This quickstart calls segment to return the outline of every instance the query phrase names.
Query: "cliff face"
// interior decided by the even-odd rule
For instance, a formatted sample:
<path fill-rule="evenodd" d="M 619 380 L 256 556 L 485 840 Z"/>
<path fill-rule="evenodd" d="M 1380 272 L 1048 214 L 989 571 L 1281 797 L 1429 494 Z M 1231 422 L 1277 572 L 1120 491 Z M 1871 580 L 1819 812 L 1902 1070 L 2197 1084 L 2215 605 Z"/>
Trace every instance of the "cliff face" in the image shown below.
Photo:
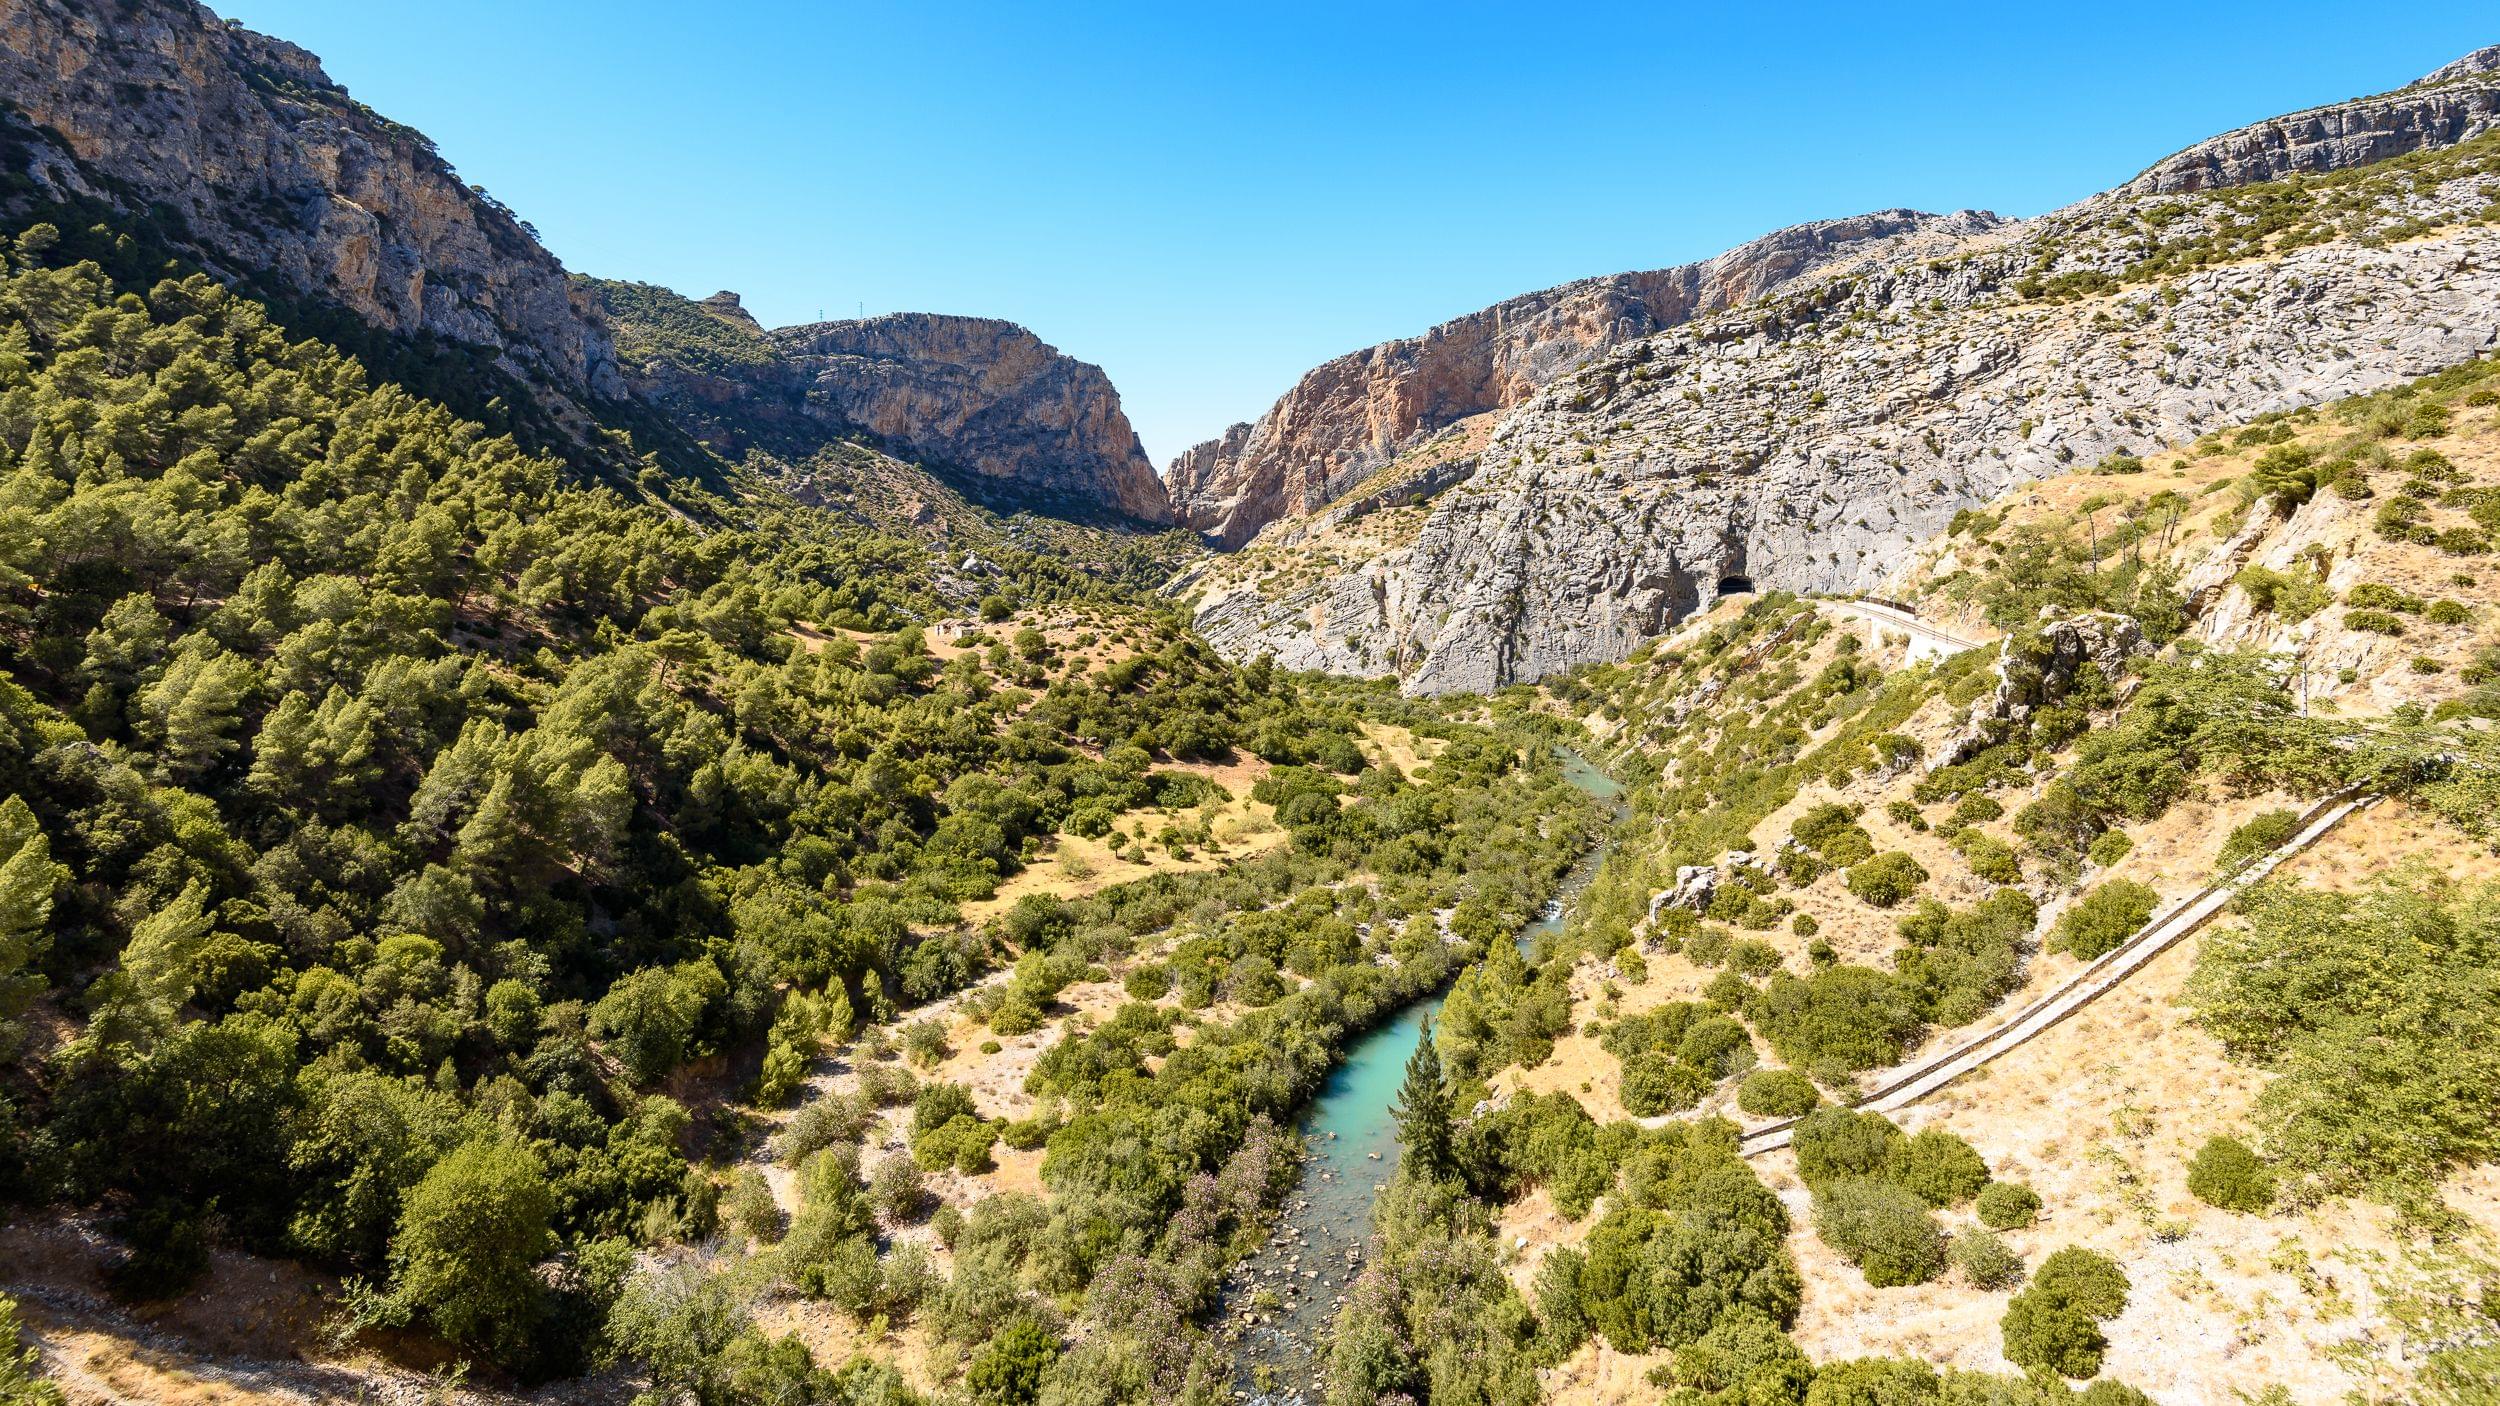
<path fill-rule="evenodd" d="M 186 0 L 0 0 L 0 99 L 60 140 L 38 139 L 28 174 L 55 194 L 100 197 L 136 213 L 154 204 L 178 214 L 199 259 L 222 274 L 262 278 L 289 292 L 341 304 L 380 329 L 429 334 L 494 351 L 522 375 L 578 393 L 609 397 L 624 393 L 608 335 L 588 301 L 577 297 L 559 263 L 509 213 L 463 183 L 421 135 L 385 120 L 351 99 L 303 49 L 231 25 Z"/>
<path fill-rule="evenodd" d="M 1191 580 L 1201 631 L 1233 657 L 1399 677 L 1415 692 L 1480 690 L 1620 657 L 1727 589 L 1872 590 L 1956 513 L 2030 479 L 2455 366 L 2500 342 L 2500 229 L 2483 219 L 2500 166 L 2500 136 L 2438 115 L 2493 105 L 2500 82 L 2484 64 L 2436 83 L 2258 128 L 2342 135 L 2272 144 L 2237 133 L 2182 154 L 2128 187 L 2031 221 L 1962 237 L 1954 249 L 1824 268 L 1751 302 L 1609 350 L 1504 415 L 1474 450 L 1430 465 L 1428 491 L 1403 500 L 1348 502 L 1201 567 Z M 2262 189 L 2176 190 L 2160 170 L 2269 171 L 2288 161 L 2313 178 Z M 2389 141 L 2422 155 L 2394 165 L 2336 166 L 2382 153 Z"/>
<path fill-rule="evenodd" d="M 1605 350 L 1755 299 L 1799 277 L 1924 237 L 1931 242 L 1993 228 L 1996 217 L 1973 211 L 1947 217 L 1893 210 L 1787 228 L 1697 264 L 1583 280 L 1516 298 L 1403 339 L 1337 358 L 1309 372 L 1260 419 L 1182 453 L 1170 466 L 1167 482 L 1180 519 L 1226 548 L 1239 548 L 1272 521 L 1311 512 L 1334 500 L 1423 437 L 1465 418 L 1510 408 Z"/>
<path fill-rule="evenodd" d="M 2500 68 L 2500 45 L 2476 51 L 2397 92 L 2278 117 L 2203 141 L 2160 161 L 2120 189 L 2119 194 L 2141 195 L 2212 190 L 2281 179 L 2290 175 L 2344 170 L 2422 150 L 2460 144 L 2500 125 L 2500 88 L 2491 81 Z"/>
<path fill-rule="evenodd" d="M 796 462 L 831 439 L 865 435 L 902 458 L 947 471 L 975 495 L 1068 517 L 1115 516 L 1159 527 L 1173 522 L 1170 505 L 1108 378 L 1099 368 L 1063 355 L 1019 325 L 988 319 L 909 313 L 764 331 L 728 291 L 697 302 L 649 285 L 602 283 L 596 287 L 615 323 L 632 387 L 732 458 L 758 446 Z"/>
<path fill-rule="evenodd" d="M 863 430 L 909 457 L 925 458 L 1046 501 L 1103 508 L 1144 523 L 1170 524 L 1172 508 L 1108 377 L 1098 367 L 1064 355 L 1022 327 L 994 319 L 906 313 L 788 328 L 768 334 L 812 419 Z"/>

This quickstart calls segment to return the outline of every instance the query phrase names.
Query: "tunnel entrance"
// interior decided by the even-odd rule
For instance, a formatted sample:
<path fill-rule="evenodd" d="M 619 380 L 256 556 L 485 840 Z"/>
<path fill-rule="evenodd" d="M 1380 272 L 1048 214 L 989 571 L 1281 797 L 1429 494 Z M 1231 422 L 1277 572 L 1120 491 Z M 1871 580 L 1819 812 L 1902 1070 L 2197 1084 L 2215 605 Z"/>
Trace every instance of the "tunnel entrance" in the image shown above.
<path fill-rule="evenodd" d="M 1750 594 L 1755 592 L 1755 585 L 1749 576 L 1731 574 L 1718 579 L 1716 594 L 1721 597 L 1737 594 Z"/>

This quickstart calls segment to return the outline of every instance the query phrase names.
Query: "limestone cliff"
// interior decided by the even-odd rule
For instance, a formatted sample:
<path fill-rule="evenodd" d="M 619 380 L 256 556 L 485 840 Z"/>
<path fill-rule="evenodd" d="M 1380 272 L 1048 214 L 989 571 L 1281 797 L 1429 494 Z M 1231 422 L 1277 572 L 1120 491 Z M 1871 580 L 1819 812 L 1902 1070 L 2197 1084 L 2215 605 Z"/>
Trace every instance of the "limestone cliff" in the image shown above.
<path fill-rule="evenodd" d="M 596 284 L 617 333 L 634 390 L 658 403 L 727 455 L 760 447 L 797 462 L 833 438 L 865 438 L 896 455 L 949 473 L 958 486 L 990 502 L 1026 506 L 1061 517 L 1115 517 L 1157 526 L 1172 522 L 1171 507 L 1108 378 L 1099 368 L 1064 355 L 1022 327 L 999 320 L 911 313 L 764 330 L 729 291 L 696 302 L 647 284 Z"/>
<path fill-rule="evenodd" d="M 1784 229 L 1700 263 L 1581 280 L 1510 300 L 1408 337 L 1337 358 L 1310 371 L 1256 423 L 1242 424 L 1175 457 L 1166 479 L 1181 520 L 1229 550 L 1247 543 L 1267 523 L 1322 508 L 1419 439 L 1470 416 L 1507 409 L 1607 349 L 1755 299 L 1798 277 L 1918 241 L 1936 242 L 1993 228 L 1996 218 L 1976 211 L 1947 216 L 1892 210 Z"/>
<path fill-rule="evenodd" d="M 1475 449 L 1435 455 L 1423 494 L 1357 500 L 1266 536 L 1247 553 L 1206 563 L 1181 588 L 1197 595 L 1200 629 L 1233 656 L 1399 677 L 1414 691 L 1481 690 L 1621 656 L 1727 589 L 1869 590 L 1954 516 L 2016 484 L 2115 454 L 2183 442 L 2218 427 L 2411 378 L 2474 358 L 2500 341 L 2500 230 L 2485 217 L 2500 189 L 2500 139 L 2476 113 L 2500 108 L 2500 81 L 2487 54 L 2407 90 L 2259 127 L 2190 149 L 2120 190 L 2035 219 L 1960 237 L 1957 248 L 1821 269 L 1738 306 L 1610 349 L 1501 417 Z M 2228 180 L 2289 168 L 2303 180 L 2236 188 Z"/>
<path fill-rule="evenodd" d="M 54 197 L 99 197 L 137 216 L 153 208 L 179 218 L 182 239 L 202 262 L 221 275 L 344 306 L 378 328 L 487 348 L 524 378 L 603 398 L 624 392 L 607 332 L 586 298 L 578 298 L 559 263 L 510 212 L 462 181 L 425 138 L 357 103 L 302 49 L 225 22 L 191 0 L 0 0 L 0 100 L 38 130 L 19 134 L 13 172 Z"/>

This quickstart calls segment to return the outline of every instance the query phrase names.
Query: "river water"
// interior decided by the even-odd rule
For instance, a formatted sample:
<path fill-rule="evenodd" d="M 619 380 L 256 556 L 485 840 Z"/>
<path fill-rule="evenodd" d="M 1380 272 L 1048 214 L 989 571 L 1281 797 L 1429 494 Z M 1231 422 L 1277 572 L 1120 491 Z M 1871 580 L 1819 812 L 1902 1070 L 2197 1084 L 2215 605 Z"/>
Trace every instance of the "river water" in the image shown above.
<path fill-rule="evenodd" d="M 1421 1026 L 1442 1004 L 1438 993 L 1420 999 L 1354 1042 L 1299 1120 L 1307 1154 L 1300 1179 L 1265 1245 L 1239 1265 L 1227 1282 L 1224 1330 L 1234 1336 L 1237 1393 L 1284 1402 L 1318 1402 L 1326 1334 L 1342 1296 L 1360 1269 L 1375 1197 L 1396 1169 L 1399 1151 L 1392 1109 Z M 1523 929 L 1518 940 L 1523 950 L 1560 931 L 1567 906 L 1591 880 L 1608 847 L 1603 840 L 1572 867 L 1543 916 Z M 1562 754 L 1565 776 L 1580 791 L 1619 809 L 1619 786 L 1576 753 Z"/>

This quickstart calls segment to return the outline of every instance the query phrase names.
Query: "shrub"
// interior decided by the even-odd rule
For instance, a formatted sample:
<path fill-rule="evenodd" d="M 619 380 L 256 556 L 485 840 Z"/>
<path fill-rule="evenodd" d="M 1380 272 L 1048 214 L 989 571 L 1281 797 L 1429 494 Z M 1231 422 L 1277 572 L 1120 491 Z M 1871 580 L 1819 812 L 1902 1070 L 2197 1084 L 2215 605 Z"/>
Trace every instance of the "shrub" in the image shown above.
<path fill-rule="evenodd" d="M 2307 619 L 2333 602 L 2333 595 L 2313 574 L 2297 571 L 2287 573 L 2252 564 L 2239 572 L 2235 579 L 2260 612 L 2276 614 L 2295 622 Z"/>
<path fill-rule="evenodd" d="M 2147 923 L 2159 898 L 2151 888 L 2131 880 L 2115 879 L 2096 886 L 2060 918 L 2050 944 L 2052 950 L 2067 951 L 2084 960 L 2094 959 L 2117 947 Z"/>
<path fill-rule="evenodd" d="M 1708 1394 L 1711 1401 L 1793 1402 L 1800 1399 L 1817 1373 L 1809 1358 L 1779 1326 L 1761 1312 L 1741 1306 L 1724 1313 L 1701 1339 L 1676 1350 L 1669 1373 L 1677 1386 Z M 1669 1399 L 1682 1399 L 1689 1393 L 1678 1393 Z"/>
<path fill-rule="evenodd" d="M 1798 1072 L 1786 1069 L 1761 1069 L 1747 1076 L 1738 1086 L 1736 1101 L 1740 1110 L 1756 1117 L 1784 1118 L 1802 1116 L 1812 1112 L 1821 1102 L 1819 1093 L 1810 1079 Z"/>
<path fill-rule="evenodd" d="M 1623 1064 L 1620 1096 L 1626 1110 L 1637 1116 L 1652 1116 L 1689 1110 L 1708 1094 L 1713 1082 L 1709 1074 L 1656 1051 L 1641 1053 Z"/>
<path fill-rule="evenodd" d="M 1734 969 L 1720 970 L 1703 990 L 1703 1001 L 1713 1009 L 1724 1012 L 1740 1009 L 1753 993 L 1755 987 Z"/>
<path fill-rule="evenodd" d="M 1834 1106 L 1816 1109 L 1797 1125 L 1791 1143 L 1800 1178 L 1811 1186 L 1843 1180 L 1889 1175 L 1895 1166 L 1905 1140 L 1897 1126 L 1878 1113 L 1862 1113 Z"/>
<path fill-rule="evenodd" d="M 2132 851 L 2132 841 L 2123 831 L 2112 829 L 2103 832 L 2091 842 L 2086 851 L 2086 857 L 2092 863 L 2105 869 L 2117 863 Z"/>
<path fill-rule="evenodd" d="M 972 1358 L 965 1382 L 975 1399 L 996 1406 L 1019 1406 L 1034 1401 L 1040 1394 L 1043 1376 L 1061 1353 L 1059 1340 L 1031 1317 L 1019 1313 Z"/>
<path fill-rule="evenodd" d="M 1676 1049 L 1678 1059 L 1714 1080 L 1725 1076 L 1750 1063 L 1753 1057 L 1750 1036 L 1739 1022 L 1722 1016 L 1695 1022 L 1687 1031 Z"/>
<path fill-rule="evenodd" d="M 1813 1206 L 1815 1228 L 1825 1243 L 1864 1271 L 1868 1283 L 1876 1288 L 1924 1283 L 1942 1271 L 1945 1257 L 1943 1233 L 1924 1203 L 1906 1188 L 1886 1179 L 1863 1177 L 1830 1182 L 1815 1188 Z"/>
<path fill-rule="evenodd" d="M 1862 861 L 1849 869 L 1846 880 L 1847 889 L 1863 901 L 1880 908 L 1891 908 L 1907 898 L 1930 876 L 1913 857 L 1903 851 L 1887 851 Z"/>
<path fill-rule="evenodd" d="M 1805 938 L 1813 938 L 1820 930 L 1820 923 L 1812 914 L 1800 912 L 1795 915 L 1791 923 L 1792 932 L 1797 936 Z"/>
<path fill-rule="evenodd" d="M 2097 1375 L 2108 1343 L 2098 1324 L 2123 1313 L 2131 1286 L 2123 1270 L 2110 1259 L 2078 1247 L 2068 1247 L 2051 1254 L 2034 1275 L 2030 1286 L 2010 1300 L 2001 1328 L 2004 1356 L 2017 1365 L 2079 1379 Z"/>
<path fill-rule="evenodd" d="M 2376 582 L 2364 582 L 2354 586 L 2346 593 L 2347 606 L 2359 609 L 2388 611 L 2406 614 L 2420 613 L 2426 607 L 2423 600 L 2399 589 Z"/>
<path fill-rule="evenodd" d="M 2445 625 L 2456 625 L 2470 623 L 2473 613 L 2471 608 L 2460 602 L 2448 599 L 2441 599 L 2432 602 L 2425 610 L 2425 618 L 2433 623 Z"/>
<path fill-rule="evenodd" d="M 733 1176 L 720 1205 L 722 1215 L 736 1232 L 757 1243 L 768 1243 L 780 1237 L 786 1218 L 761 1173 L 750 1167 L 739 1169 Z"/>
<path fill-rule="evenodd" d="M 1977 1195 L 1990 1179 L 1984 1159 L 1964 1140 L 1949 1131 L 1928 1128 L 1909 1138 L 1900 1152 L 1897 1175 L 1901 1182 L 1929 1205 L 1940 1208 L 1957 1205 Z"/>
<path fill-rule="evenodd" d="M 2345 625 L 2351 629 L 2393 636 L 2403 635 L 2404 623 L 2396 616 L 2383 611 L 2347 609 L 2343 617 Z"/>
<path fill-rule="evenodd" d="M 2025 1269 L 2020 1256 L 1995 1233 L 1983 1229 L 1968 1231 L 1954 1238 L 1950 1252 L 1951 1261 L 1973 1287 L 1988 1290 L 2008 1288 L 2020 1281 Z"/>
<path fill-rule="evenodd" d="M 2017 858 L 2011 847 L 1975 828 L 1966 827 L 1953 836 L 1952 845 L 1968 862 L 1974 875 L 1991 883 L 2012 884 L 2020 882 L 2022 876 Z"/>
<path fill-rule="evenodd" d="M 1684 954 L 1696 965 L 1706 968 L 1717 968 L 1726 961 L 1733 939 L 1732 935 L 1727 929 L 1714 925 L 1703 925 L 1684 943 Z"/>
<path fill-rule="evenodd" d="M 1169 967 L 1161 963 L 1150 963 L 1133 968 L 1123 979 L 1123 987 L 1128 996 L 1145 1001 L 1155 1000 L 1168 993 L 1173 983 Z"/>
<path fill-rule="evenodd" d="M 2187 1182 L 2189 1190 L 2200 1199 L 2221 1209 L 2251 1214 L 2263 1213 L 2273 1202 L 2276 1182 L 2270 1168 L 2245 1144 L 2230 1136 L 2216 1135 L 2207 1140 L 2191 1162 Z"/>
<path fill-rule="evenodd" d="M 1728 954 L 1728 964 L 1733 970 L 1748 976 L 1764 975 L 1781 967 L 1783 960 L 1777 948 L 1760 939 L 1743 939 L 1732 944 Z"/>
<path fill-rule="evenodd" d="M 926 1186 L 920 1169 L 910 1157 L 890 1156 L 878 1163 L 870 1176 L 867 1189 L 870 1201 L 880 1216 L 890 1223 L 907 1223 L 918 1215 L 927 1198 Z"/>
<path fill-rule="evenodd" d="M 2217 864 L 2222 870 L 2230 871 L 2279 847 L 2291 839 L 2299 830 L 2299 815 L 2287 809 L 2274 809 L 2260 814 L 2238 826 L 2229 834 L 2218 855 Z"/>
<path fill-rule="evenodd" d="M 1977 1215 L 1982 1224 L 1992 1229 L 2005 1230 L 2026 1228 L 2035 1223 L 2042 1203 L 2036 1192 L 2020 1182 L 1992 1181 L 1980 1190 L 1976 1204 Z"/>
<path fill-rule="evenodd" d="M 1926 1023 L 1917 992 L 1892 974 L 1863 966 L 1843 964 L 1824 967 L 1805 979 L 1777 972 L 1747 1007 L 1747 1015 L 1789 1066 L 1836 1078 L 1896 1061 Z"/>

